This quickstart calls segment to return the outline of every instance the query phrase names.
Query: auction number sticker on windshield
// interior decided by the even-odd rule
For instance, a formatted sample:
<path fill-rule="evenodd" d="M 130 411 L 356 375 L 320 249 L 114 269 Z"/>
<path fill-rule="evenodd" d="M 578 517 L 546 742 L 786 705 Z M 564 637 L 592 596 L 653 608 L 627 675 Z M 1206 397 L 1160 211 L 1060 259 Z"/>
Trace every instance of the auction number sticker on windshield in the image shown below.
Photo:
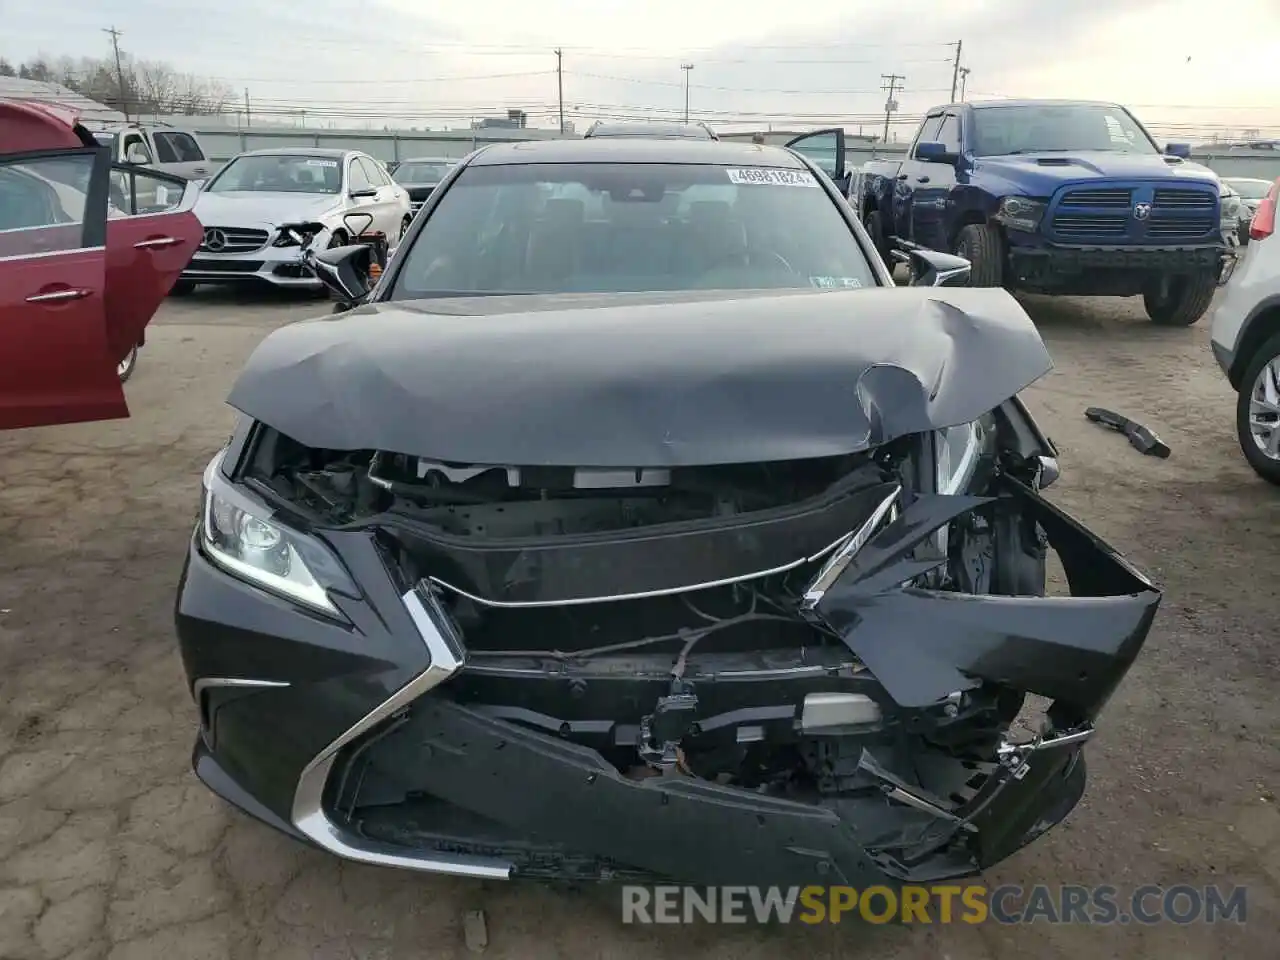
<path fill-rule="evenodd" d="M 305 165 L 331 168 L 338 167 L 338 161 L 326 159 L 308 159 Z"/>
<path fill-rule="evenodd" d="M 807 171 L 788 169 L 766 168 L 728 168 L 727 172 L 730 182 L 739 185 L 770 185 L 818 188 L 818 183 L 812 174 Z"/>

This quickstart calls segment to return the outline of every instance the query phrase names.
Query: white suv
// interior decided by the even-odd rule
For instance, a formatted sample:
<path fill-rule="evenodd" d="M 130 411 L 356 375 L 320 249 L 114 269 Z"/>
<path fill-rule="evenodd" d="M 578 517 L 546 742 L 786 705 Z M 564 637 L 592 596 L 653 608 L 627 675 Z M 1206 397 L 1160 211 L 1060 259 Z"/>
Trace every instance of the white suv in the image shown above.
<path fill-rule="evenodd" d="M 1251 220 L 1249 236 L 1251 241 L 1243 258 L 1227 282 L 1211 320 L 1211 345 L 1216 359 L 1238 393 L 1236 423 L 1238 436 L 1245 458 L 1262 478 L 1280 485 L 1280 236 L 1275 235 L 1277 204 L 1280 199 L 1280 179 L 1276 179 Z"/>

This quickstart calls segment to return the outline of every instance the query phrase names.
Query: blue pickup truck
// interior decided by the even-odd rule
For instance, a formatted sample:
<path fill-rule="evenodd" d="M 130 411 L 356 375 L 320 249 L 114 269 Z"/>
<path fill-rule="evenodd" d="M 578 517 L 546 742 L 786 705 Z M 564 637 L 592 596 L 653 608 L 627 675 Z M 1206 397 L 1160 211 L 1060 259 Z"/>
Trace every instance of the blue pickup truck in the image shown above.
<path fill-rule="evenodd" d="M 1006 100 L 950 104 L 929 109 L 902 161 L 872 160 L 854 177 L 847 171 L 842 130 L 824 130 L 796 139 L 789 146 L 810 157 L 843 186 L 884 258 L 904 241 L 971 260 L 971 284 L 1046 294 L 1142 296 L 1149 318 L 1159 325 L 1193 325 L 1204 313 L 1235 258 L 1235 211 L 1224 209 L 1222 185 L 1214 171 L 1190 161 L 1188 144 L 1170 144 L 1162 151 L 1139 121 L 1124 107 L 1095 101 Z"/>

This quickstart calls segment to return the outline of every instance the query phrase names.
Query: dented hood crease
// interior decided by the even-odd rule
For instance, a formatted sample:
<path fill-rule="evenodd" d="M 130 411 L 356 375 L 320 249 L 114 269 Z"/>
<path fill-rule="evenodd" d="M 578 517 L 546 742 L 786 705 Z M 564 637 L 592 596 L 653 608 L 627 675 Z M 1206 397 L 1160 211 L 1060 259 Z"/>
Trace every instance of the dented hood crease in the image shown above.
<path fill-rule="evenodd" d="M 382 303 L 350 313 L 290 325 L 273 332 L 255 350 L 228 397 L 230 405 L 307 446 L 336 449 L 379 449 L 459 463 L 621 467 L 690 465 L 796 459 L 851 454 L 909 434 L 970 422 L 1017 393 L 1053 368 L 1045 346 L 1023 308 L 1004 290 L 907 288 L 848 291 L 576 295 L 465 298 Z"/>

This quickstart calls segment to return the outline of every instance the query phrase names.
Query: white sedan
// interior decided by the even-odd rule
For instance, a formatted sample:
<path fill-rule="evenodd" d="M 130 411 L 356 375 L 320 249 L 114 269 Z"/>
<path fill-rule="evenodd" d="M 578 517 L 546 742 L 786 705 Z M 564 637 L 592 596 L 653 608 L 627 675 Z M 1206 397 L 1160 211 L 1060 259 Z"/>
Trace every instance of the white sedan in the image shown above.
<path fill-rule="evenodd" d="M 174 291 L 188 293 L 196 284 L 265 283 L 280 287 L 320 289 L 321 284 L 302 260 L 297 236 L 313 239 L 312 247 L 321 248 L 345 245 L 361 233 L 383 233 L 394 248 L 412 221 L 409 193 L 392 181 L 382 164 L 358 150 L 291 148 L 253 151 L 236 156 L 205 184 L 194 209 L 205 229 L 203 240 Z"/>

